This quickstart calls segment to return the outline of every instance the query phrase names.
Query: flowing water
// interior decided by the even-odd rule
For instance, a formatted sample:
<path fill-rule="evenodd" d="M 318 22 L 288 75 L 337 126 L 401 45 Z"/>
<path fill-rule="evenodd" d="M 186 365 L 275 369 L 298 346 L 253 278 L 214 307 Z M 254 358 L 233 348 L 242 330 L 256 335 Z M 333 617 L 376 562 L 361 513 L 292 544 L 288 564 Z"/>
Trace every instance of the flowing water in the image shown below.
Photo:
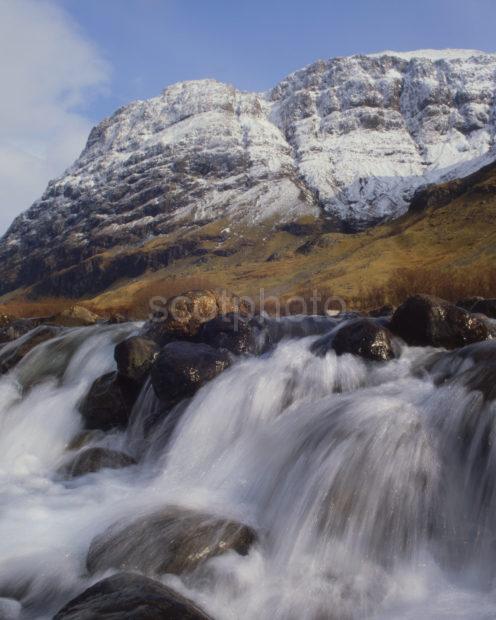
<path fill-rule="evenodd" d="M 114 368 L 114 344 L 137 330 L 130 325 L 73 329 L 33 350 L 14 371 L 0 379 L 0 598 L 0 618 L 48 618 L 67 601 L 101 578 L 85 576 L 85 558 L 91 539 L 120 518 L 143 514 L 171 503 L 236 519 L 255 527 L 259 540 L 246 557 L 230 552 L 213 559 L 187 577 L 165 576 L 164 581 L 196 601 L 217 620 L 319 620 L 376 619 L 483 620 L 496 617 L 496 454 L 492 441 L 496 404 L 454 379 L 437 388 L 426 368 L 432 360 L 433 350 L 403 347 L 399 358 L 385 364 L 371 364 L 349 355 L 318 358 L 308 350 L 316 336 L 282 340 L 274 350 L 258 358 L 242 358 L 146 434 L 147 424 L 159 411 L 151 386 L 146 384 L 135 407 L 128 430 L 95 437 L 94 443 L 126 451 L 140 460 L 137 466 L 119 470 L 107 470 L 66 481 L 58 472 L 68 457 L 67 446 L 82 427 L 77 405 L 94 379 Z M 439 360 L 438 367 L 457 376 L 471 366 L 474 361 L 454 357 Z"/>

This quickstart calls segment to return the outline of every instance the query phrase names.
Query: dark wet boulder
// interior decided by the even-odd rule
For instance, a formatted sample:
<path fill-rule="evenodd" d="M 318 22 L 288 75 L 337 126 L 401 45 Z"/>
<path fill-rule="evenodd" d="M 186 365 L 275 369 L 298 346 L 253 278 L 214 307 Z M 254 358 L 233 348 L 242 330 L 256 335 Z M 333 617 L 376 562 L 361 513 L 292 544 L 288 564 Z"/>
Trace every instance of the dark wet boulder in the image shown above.
<path fill-rule="evenodd" d="M 491 337 L 491 328 L 484 320 L 465 310 L 439 298 L 426 295 L 417 295 L 407 299 L 394 313 L 391 323 L 391 330 L 411 346 L 430 346 L 451 349 L 486 340 Z"/>
<path fill-rule="evenodd" d="M 230 313 L 226 315 L 220 316 L 202 325 L 198 334 L 198 340 L 207 344 L 215 348 L 226 349 L 237 355 L 247 353 L 254 354 L 265 348 L 265 343 L 267 339 L 267 328 L 239 314 Z"/>
<path fill-rule="evenodd" d="M 85 429 L 95 429 L 108 430 L 114 428 L 124 428 L 127 424 L 134 404 L 139 394 L 140 388 L 136 383 L 121 376 L 116 372 L 111 372 L 99 378 L 94 382 L 80 407 L 80 411 L 84 421 Z"/>
<path fill-rule="evenodd" d="M 93 447 L 84 450 L 78 454 L 60 470 L 64 476 L 72 478 L 99 471 L 103 469 L 120 469 L 136 464 L 135 459 L 125 453 L 118 451 L 102 447 Z"/>
<path fill-rule="evenodd" d="M 16 340 L 6 344 L 0 351 L 0 374 L 4 374 L 8 372 L 13 368 L 30 352 L 37 346 L 57 336 L 60 332 L 60 328 L 49 325 L 44 326 L 40 326 L 22 336 Z"/>
<path fill-rule="evenodd" d="M 217 317 L 231 313 L 247 314 L 248 309 L 245 303 L 238 297 L 225 291 L 207 290 L 195 290 L 183 293 L 168 300 L 164 307 L 158 310 L 150 321 L 144 326 L 142 335 L 150 338 L 162 345 L 173 340 L 194 338 L 199 332 L 201 325 Z"/>
<path fill-rule="evenodd" d="M 496 319 L 496 299 L 481 299 L 476 301 L 471 310 L 474 313 L 478 313 L 483 314 L 492 319 Z"/>
<path fill-rule="evenodd" d="M 316 341 L 311 348 L 312 352 L 319 356 L 323 356 L 331 349 L 339 355 L 350 353 L 371 361 L 387 361 L 395 357 L 395 349 L 391 332 L 385 327 L 371 319 L 359 318 L 348 322 L 336 331 L 324 336 Z"/>
<path fill-rule="evenodd" d="M 114 352 L 114 356 L 119 374 L 139 384 L 143 383 L 148 374 L 155 359 L 159 352 L 160 348 L 156 342 L 150 339 L 138 336 L 134 336 L 126 339 L 117 345 Z"/>
<path fill-rule="evenodd" d="M 211 558 L 232 551 L 245 556 L 256 539 L 256 533 L 245 524 L 211 515 L 176 507 L 169 507 L 127 523 L 117 523 L 92 541 L 87 558 L 87 568 L 90 573 L 111 569 L 138 571 L 149 574 L 157 574 L 170 573 L 178 575 L 191 572 Z"/>
<path fill-rule="evenodd" d="M 140 575 L 128 573 L 120 573 L 98 582 L 69 602 L 54 616 L 54 620 L 207 620 L 211 620 L 209 616 L 191 601 L 161 583 Z"/>
<path fill-rule="evenodd" d="M 484 298 L 479 296 L 475 296 L 473 297 L 469 297 L 458 300 L 455 305 L 468 311 L 472 311 L 473 308 L 475 304 L 479 301 L 484 300 Z"/>
<path fill-rule="evenodd" d="M 177 341 L 168 344 L 161 351 L 152 366 L 151 373 L 151 379 L 154 390 L 160 400 L 172 403 L 193 396 L 199 388 L 214 378 L 230 365 L 230 359 L 228 353 L 214 348 L 207 344 Z"/>

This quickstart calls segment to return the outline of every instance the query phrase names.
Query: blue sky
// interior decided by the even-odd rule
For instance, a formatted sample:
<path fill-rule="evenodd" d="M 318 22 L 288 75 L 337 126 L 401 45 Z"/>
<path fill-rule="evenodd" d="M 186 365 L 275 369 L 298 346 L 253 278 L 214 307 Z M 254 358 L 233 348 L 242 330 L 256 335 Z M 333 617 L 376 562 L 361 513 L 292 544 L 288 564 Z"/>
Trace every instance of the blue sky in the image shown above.
<path fill-rule="evenodd" d="M 181 80 L 211 77 L 246 90 L 267 90 L 287 74 L 320 58 L 385 50 L 458 47 L 495 51 L 496 0 L 274 0 L 242 2 L 231 0 L 0 0 L 0 81 L 3 95 L 0 99 L 0 234 L 6 230 L 12 219 L 41 195 L 49 180 L 62 174 L 82 150 L 91 127 L 119 107 L 133 100 L 156 96 L 168 85 Z"/>
<path fill-rule="evenodd" d="M 397 50 L 456 47 L 495 51 L 496 0 L 275 0 L 240 2 L 229 0 L 58 0 L 60 4 L 76 19 L 87 36 L 94 40 L 112 66 L 109 96 L 94 100 L 88 111 L 95 120 L 130 100 L 156 95 L 167 85 L 181 80 L 212 77 L 248 90 L 265 90 L 289 73 L 320 58 L 392 49 Z"/>

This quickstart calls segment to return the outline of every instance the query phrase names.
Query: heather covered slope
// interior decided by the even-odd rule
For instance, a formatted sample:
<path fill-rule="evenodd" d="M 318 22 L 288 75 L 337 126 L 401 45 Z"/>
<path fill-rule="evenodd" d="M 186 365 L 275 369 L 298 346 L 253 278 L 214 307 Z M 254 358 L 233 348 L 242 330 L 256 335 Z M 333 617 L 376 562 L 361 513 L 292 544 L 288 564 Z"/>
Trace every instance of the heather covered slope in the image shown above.
<path fill-rule="evenodd" d="M 276 294 L 286 298 L 295 294 L 307 293 L 314 288 L 341 296 L 346 300 L 364 297 L 377 287 L 387 288 L 399 267 L 414 272 L 435 271 L 450 280 L 454 273 L 468 292 L 489 269 L 494 270 L 496 254 L 496 162 L 465 179 L 432 186 L 417 193 L 410 212 L 395 221 L 355 234 L 326 231 L 319 219 L 308 217 L 276 228 L 270 223 L 262 224 L 256 229 L 232 225 L 227 233 L 222 220 L 170 238 L 152 241 L 144 248 L 126 255 L 126 260 L 138 266 L 148 257 L 180 247 L 195 248 L 187 256 L 175 259 L 167 268 L 150 269 L 134 278 L 124 275 L 104 292 L 85 296 L 93 309 L 101 312 L 124 311 L 133 315 L 146 313 L 149 298 L 156 294 L 176 294 L 187 288 L 204 288 L 222 286 L 258 298 L 260 286 L 264 288 L 266 294 Z M 83 263 L 76 273 L 68 272 L 65 287 L 88 289 L 95 285 L 95 277 L 84 280 L 85 267 Z M 121 261 L 118 256 L 108 253 L 99 257 L 108 266 Z M 494 296 L 496 292 L 483 291 Z"/>
<path fill-rule="evenodd" d="M 295 256 L 284 270 L 288 288 L 309 277 L 307 271 L 323 262 L 322 278 L 334 267 L 333 278 L 346 289 L 354 288 L 355 276 L 336 274 L 349 252 L 354 255 L 389 226 L 347 237 L 342 232 L 360 231 L 404 214 L 418 185 L 466 176 L 495 158 L 495 133 L 496 55 L 479 52 L 456 50 L 358 56 L 320 61 L 291 75 L 266 94 L 245 93 L 211 80 L 181 83 L 168 88 L 160 97 L 127 105 L 93 130 L 81 156 L 61 178 L 51 183 L 42 198 L 16 220 L 0 244 L 0 293 L 29 288 L 35 296 L 93 296 L 152 270 L 227 270 L 225 277 L 242 272 L 277 283 L 277 263 L 255 268 L 268 252 Z M 382 243 L 388 261 L 388 243 Z M 304 221 L 303 229 L 291 225 Z M 312 278 L 321 276 L 310 270 Z"/>

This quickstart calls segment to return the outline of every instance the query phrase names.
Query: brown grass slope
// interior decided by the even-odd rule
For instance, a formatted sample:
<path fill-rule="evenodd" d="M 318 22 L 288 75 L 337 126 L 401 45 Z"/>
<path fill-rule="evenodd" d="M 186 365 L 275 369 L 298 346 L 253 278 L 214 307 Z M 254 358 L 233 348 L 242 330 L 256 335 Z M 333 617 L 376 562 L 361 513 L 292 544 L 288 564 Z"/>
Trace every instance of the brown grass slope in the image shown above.
<path fill-rule="evenodd" d="M 286 298 L 296 295 L 306 295 L 314 289 L 342 297 L 353 305 L 372 305 L 386 301 L 396 302 L 399 296 L 420 290 L 450 297 L 477 294 L 496 296 L 494 270 L 496 247 L 496 162 L 467 178 L 430 187 L 417 193 L 407 214 L 398 220 L 355 234 L 327 231 L 322 220 L 307 217 L 286 227 L 270 221 L 252 228 L 221 221 L 213 222 L 158 238 L 138 248 L 108 252 L 98 257 L 103 270 L 110 269 L 114 279 L 105 290 L 84 296 L 86 305 L 102 313 L 121 312 L 140 317 L 148 312 L 149 300 L 154 295 L 169 296 L 190 288 L 223 287 L 258 298 L 260 289 L 264 289 L 265 295 L 277 295 Z M 16 304 L 24 303 L 29 291 L 19 291 L 3 300 L 13 312 Z M 69 281 L 79 277 L 84 288 L 84 276 L 95 280 L 96 276 L 83 264 L 79 273 L 66 274 Z M 131 279 L 125 271 L 126 263 L 146 266 L 142 273 Z M 150 261 L 149 256 L 168 257 L 167 267 L 161 267 L 160 260 Z M 125 267 L 122 273 L 115 267 L 116 259 Z M 184 252 L 169 249 L 186 248 Z"/>

